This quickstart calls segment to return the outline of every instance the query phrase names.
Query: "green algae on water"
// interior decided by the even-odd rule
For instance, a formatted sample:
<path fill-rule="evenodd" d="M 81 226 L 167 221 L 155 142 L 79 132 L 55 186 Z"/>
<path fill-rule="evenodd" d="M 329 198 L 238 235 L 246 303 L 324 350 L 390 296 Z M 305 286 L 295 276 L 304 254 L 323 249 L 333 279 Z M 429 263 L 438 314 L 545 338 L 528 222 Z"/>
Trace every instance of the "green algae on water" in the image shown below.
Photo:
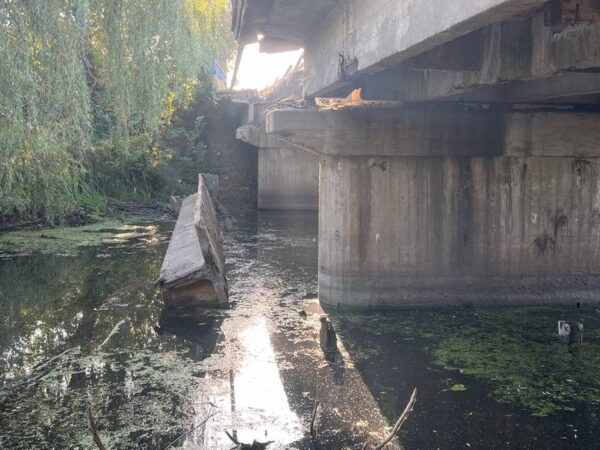
<path fill-rule="evenodd" d="M 463 392 L 467 390 L 466 386 L 463 384 L 454 384 L 448 389 L 452 392 Z"/>
<path fill-rule="evenodd" d="M 594 309 L 577 309 L 565 307 L 506 307 L 502 308 L 481 308 L 433 310 L 420 309 L 398 313 L 364 315 L 356 314 L 341 315 L 341 320 L 353 322 L 370 333 L 375 333 L 393 338 L 395 342 L 407 342 L 417 338 L 427 340 L 427 350 L 436 365 L 450 371 L 477 378 L 490 384 L 493 398 L 500 402 L 521 405 L 534 416 L 543 417 L 556 413 L 574 411 L 580 406 L 592 409 L 600 407 L 600 312 Z M 583 344 L 570 346 L 558 339 L 557 332 L 557 320 L 577 320 L 585 324 Z M 467 388 L 458 382 L 448 391 L 461 392 Z M 373 352 L 368 348 L 366 359 Z"/>
<path fill-rule="evenodd" d="M 139 225 L 126 221 L 106 220 L 92 224 L 75 227 L 65 227 L 26 231 L 5 232 L 0 234 L 0 257 L 29 255 L 34 253 L 72 255 L 77 253 L 78 248 L 101 245 L 105 244 L 114 246 L 134 238 L 145 238 L 152 239 L 157 233 L 157 227 L 153 225 Z"/>

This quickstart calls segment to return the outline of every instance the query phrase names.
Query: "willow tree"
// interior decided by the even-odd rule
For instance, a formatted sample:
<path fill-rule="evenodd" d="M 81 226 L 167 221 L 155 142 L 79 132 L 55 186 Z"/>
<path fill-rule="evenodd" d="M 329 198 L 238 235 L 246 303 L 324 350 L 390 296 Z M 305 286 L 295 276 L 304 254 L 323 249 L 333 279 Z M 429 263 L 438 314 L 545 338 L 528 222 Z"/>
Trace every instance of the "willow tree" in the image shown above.
<path fill-rule="evenodd" d="M 41 217 L 53 221 L 65 215 L 90 191 L 107 188 L 116 183 L 127 189 L 128 177 L 137 163 L 154 164 L 161 154 L 153 145 L 156 135 L 169 119 L 176 107 L 187 100 L 201 76 L 208 71 L 212 58 L 227 60 L 230 41 L 227 31 L 227 0 L 3 0 L 0 4 L 0 216 Z"/>

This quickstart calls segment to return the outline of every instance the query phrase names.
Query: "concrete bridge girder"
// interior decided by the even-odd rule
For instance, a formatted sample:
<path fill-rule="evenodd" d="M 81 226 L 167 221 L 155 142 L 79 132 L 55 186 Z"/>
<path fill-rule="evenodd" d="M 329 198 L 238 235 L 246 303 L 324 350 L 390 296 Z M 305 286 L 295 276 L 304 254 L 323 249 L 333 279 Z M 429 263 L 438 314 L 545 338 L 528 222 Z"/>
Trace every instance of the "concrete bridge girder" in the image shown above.
<path fill-rule="evenodd" d="M 502 113 L 486 110 L 401 108 L 358 108 L 339 111 L 305 110 L 272 111 L 267 117 L 267 131 L 320 153 L 319 254 L 319 294 L 321 302 L 328 306 L 381 308 L 418 305 L 475 304 L 539 304 L 599 301 L 600 275 L 600 114 L 586 113 L 525 112 Z"/>
<path fill-rule="evenodd" d="M 255 40 L 259 32 L 264 35 L 262 43 L 269 48 L 269 42 L 284 42 L 305 47 L 306 78 L 304 91 L 307 96 L 345 96 L 356 87 L 363 87 L 363 98 L 411 101 L 445 100 L 460 101 L 594 103 L 598 97 L 600 80 L 600 8 L 596 0 L 485 0 L 458 2 L 442 0 L 371 0 L 367 2 L 300 0 L 267 0 L 247 6 L 247 16 L 235 28 Z M 555 81 L 556 76 L 586 71 L 587 77 L 572 78 L 577 82 L 576 92 L 571 92 L 564 78 Z M 506 84 L 502 89 L 486 89 Z M 528 95 L 523 95 L 524 90 L 531 91 Z"/>
<path fill-rule="evenodd" d="M 559 28 L 548 23 L 547 9 L 531 17 L 511 20 L 490 25 L 407 61 L 400 67 L 386 69 L 376 74 L 360 76 L 353 80 L 351 86 L 362 86 L 365 99 L 380 100 L 426 101 L 431 100 L 514 103 L 519 102 L 547 102 L 558 101 L 568 103 L 573 96 L 595 94 L 600 92 L 600 74 L 595 72 L 600 66 L 600 17 L 595 21 Z"/>
<path fill-rule="evenodd" d="M 529 12 L 544 5 L 547 0 L 486 0 L 467 2 L 449 2 L 445 0 L 428 0 L 401 2 L 394 0 L 372 0 L 368 2 L 340 2 L 337 7 L 328 17 L 327 23 L 312 33 L 305 44 L 307 77 L 306 90 L 308 95 L 322 95 L 338 82 L 343 82 L 344 78 L 354 76 L 360 73 L 375 73 L 485 26 L 517 15 Z"/>
<path fill-rule="evenodd" d="M 484 106 L 441 104 L 420 104 L 401 105 L 397 103 L 393 106 L 348 108 L 343 110 L 297 109 L 284 109 L 273 111 L 266 117 L 266 132 L 295 146 L 321 154 L 341 156 L 407 156 L 424 157 L 515 156 L 600 157 L 600 114 L 592 112 L 578 112 L 571 109 L 560 112 L 544 110 L 532 111 L 527 110 L 506 112 Z"/>

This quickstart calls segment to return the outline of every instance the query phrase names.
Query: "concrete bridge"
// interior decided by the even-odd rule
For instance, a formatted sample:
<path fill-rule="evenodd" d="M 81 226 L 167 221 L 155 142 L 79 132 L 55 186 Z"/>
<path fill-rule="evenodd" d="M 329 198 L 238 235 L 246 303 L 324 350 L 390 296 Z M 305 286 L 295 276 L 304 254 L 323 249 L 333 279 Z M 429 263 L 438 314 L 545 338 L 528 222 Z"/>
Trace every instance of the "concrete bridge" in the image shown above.
<path fill-rule="evenodd" d="M 336 307 L 382 308 L 418 305 L 470 304 L 567 304 L 600 302 L 600 3 L 595 0 L 240 0 L 234 2 L 234 31 L 240 44 L 256 41 L 260 33 L 263 51 L 278 51 L 301 47 L 305 49 L 304 95 L 310 102 L 317 97 L 343 97 L 361 87 L 363 103 L 339 109 L 302 108 L 272 110 L 266 115 L 266 139 L 319 154 L 319 298 L 323 304 Z"/>

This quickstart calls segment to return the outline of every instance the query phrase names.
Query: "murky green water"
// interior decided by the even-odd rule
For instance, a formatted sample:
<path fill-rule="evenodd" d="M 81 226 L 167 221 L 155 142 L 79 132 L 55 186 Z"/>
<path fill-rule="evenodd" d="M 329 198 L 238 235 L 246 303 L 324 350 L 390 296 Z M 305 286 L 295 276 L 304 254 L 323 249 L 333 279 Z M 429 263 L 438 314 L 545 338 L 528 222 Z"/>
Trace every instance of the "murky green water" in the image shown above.
<path fill-rule="evenodd" d="M 400 434 L 406 449 L 600 449 L 600 311 L 555 308 L 430 310 L 366 315 L 331 314 L 339 336 L 339 352 L 336 362 L 326 361 L 318 345 L 319 309 L 316 300 L 316 216 L 303 214 L 262 213 L 241 218 L 225 237 L 232 309 L 225 311 L 186 311 L 176 315 L 164 313 L 158 291 L 154 287 L 172 224 L 145 224 L 134 233 L 106 230 L 119 238 L 103 239 L 103 245 L 72 248 L 58 256 L 38 252 L 0 259 L 0 449 L 95 448 L 87 429 L 86 406 L 90 404 L 102 442 L 110 449 L 160 449 L 169 447 L 228 449 L 233 446 L 225 432 L 242 442 L 275 441 L 269 448 L 362 448 L 365 442 L 377 443 L 404 407 L 414 385 L 418 387 L 417 407 Z M 581 320 L 585 325 L 584 344 L 570 348 L 556 338 L 557 319 Z M 308 429 L 315 399 L 319 400 L 316 441 L 309 438 Z"/>

